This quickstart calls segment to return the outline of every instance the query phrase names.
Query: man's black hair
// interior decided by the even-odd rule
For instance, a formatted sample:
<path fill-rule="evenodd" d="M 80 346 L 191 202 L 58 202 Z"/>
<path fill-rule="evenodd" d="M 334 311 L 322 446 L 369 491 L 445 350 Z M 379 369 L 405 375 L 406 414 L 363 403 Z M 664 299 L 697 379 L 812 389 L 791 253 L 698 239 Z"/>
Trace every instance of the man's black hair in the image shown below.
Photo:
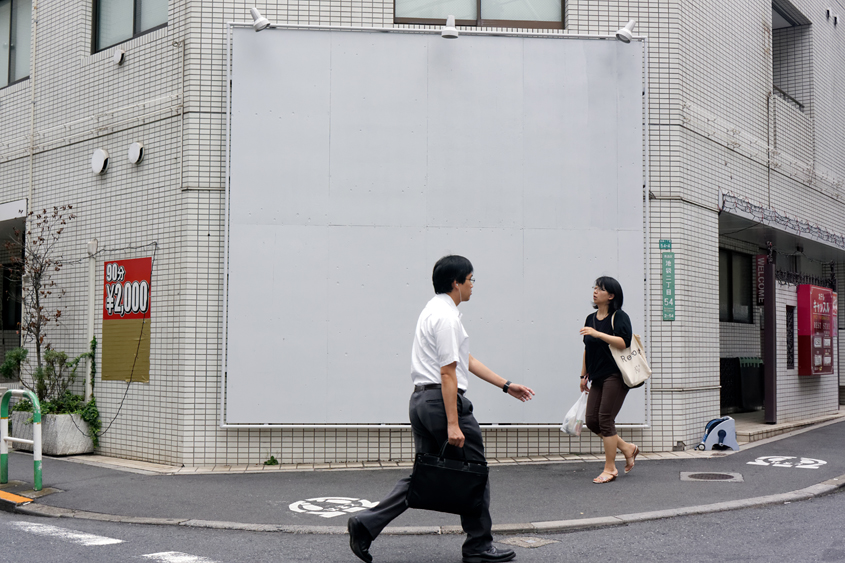
<path fill-rule="evenodd" d="M 443 257 L 437 261 L 433 269 L 432 280 L 434 288 L 436 294 L 443 294 L 452 292 L 452 282 L 455 281 L 460 284 L 463 284 L 468 276 L 473 273 L 473 267 L 471 263 L 467 258 L 457 255 L 449 255 Z"/>
<path fill-rule="evenodd" d="M 607 276 L 602 276 L 595 280 L 595 286 L 600 288 L 613 295 L 615 297 L 608 303 L 608 311 L 611 313 L 621 309 L 623 304 L 623 291 L 619 282 L 614 278 Z M 598 307 L 594 304 L 594 308 Z"/>

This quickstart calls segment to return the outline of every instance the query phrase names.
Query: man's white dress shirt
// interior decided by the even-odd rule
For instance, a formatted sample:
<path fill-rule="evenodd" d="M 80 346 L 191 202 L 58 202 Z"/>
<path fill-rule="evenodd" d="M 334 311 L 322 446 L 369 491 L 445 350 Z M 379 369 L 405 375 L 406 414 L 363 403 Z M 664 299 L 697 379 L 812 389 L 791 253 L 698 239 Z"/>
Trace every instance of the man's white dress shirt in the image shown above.
<path fill-rule="evenodd" d="M 461 322 L 461 314 L 449 294 L 437 294 L 427 304 L 420 315 L 417 324 L 412 349 L 412 361 L 411 372 L 414 385 L 441 384 L 441 367 L 457 361 L 456 371 L 458 388 L 466 391 L 468 384 L 469 337 Z"/>

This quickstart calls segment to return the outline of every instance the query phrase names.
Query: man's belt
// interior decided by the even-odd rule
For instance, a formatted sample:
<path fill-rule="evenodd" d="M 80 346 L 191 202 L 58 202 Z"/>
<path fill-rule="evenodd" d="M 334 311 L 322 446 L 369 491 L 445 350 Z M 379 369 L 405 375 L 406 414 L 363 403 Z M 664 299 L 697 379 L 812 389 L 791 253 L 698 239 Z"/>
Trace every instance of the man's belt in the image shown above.
<path fill-rule="evenodd" d="M 424 385 L 415 385 L 415 392 L 420 392 L 428 390 L 432 390 L 436 389 L 438 390 L 442 388 L 442 384 L 428 384 Z M 458 388 L 458 393 L 463 396 L 465 392 L 463 389 Z"/>

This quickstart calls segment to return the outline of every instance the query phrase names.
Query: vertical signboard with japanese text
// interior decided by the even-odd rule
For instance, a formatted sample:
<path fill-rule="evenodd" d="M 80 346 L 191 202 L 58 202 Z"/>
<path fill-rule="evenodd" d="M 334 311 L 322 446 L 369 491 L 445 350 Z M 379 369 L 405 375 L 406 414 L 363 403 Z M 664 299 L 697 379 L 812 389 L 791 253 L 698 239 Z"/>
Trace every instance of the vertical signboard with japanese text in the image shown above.
<path fill-rule="evenodd" d="M 834 341 L 837 310 L 835 295 L 830 289 L 812 285 L 799 285 L 797 294 L 798 322 L 798 343 L 799 375 L 828 375 L 834 373 Z"/>
<path fill-rule="evenodd" d="M 148 257 L 136 259 L 107 261 L 104 266 L 103 317 L 102 344 L 102 379 L 116 381 L 148 382 L 150 367 L 150 325 L 151 293 L 150 288 L 152 260 Z"/>
<path fill-rule="evenodd" d="M 663 321 L 675 321 L 675 306 L 676 302 L 675 287 L 675 256 L 673 252 L 662 252 L 662 273 Z"/>

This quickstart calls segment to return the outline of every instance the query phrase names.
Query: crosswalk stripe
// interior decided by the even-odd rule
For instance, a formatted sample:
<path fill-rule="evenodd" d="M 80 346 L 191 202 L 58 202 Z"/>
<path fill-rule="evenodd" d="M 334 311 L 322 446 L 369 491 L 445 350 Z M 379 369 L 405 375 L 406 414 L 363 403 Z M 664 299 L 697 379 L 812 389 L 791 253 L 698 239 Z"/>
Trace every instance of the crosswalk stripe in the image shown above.
<path fill-rule="evenodd" d="M 122 540 L 69 530 L 49 525 L 26 522 L 12 522 L 11 525 L 24 531 L 38 535 L 52 537 L 68 541 L 86 546 L 96 546 L 109 545 L 123 543 Z"/>
<path fill-rule="evenodd" d="M 161 563 L 216 563 L 210 559 L 179 552 L 162 552 L 159 553 L 143 555 L 143 557 L 155 560 Z"/>

